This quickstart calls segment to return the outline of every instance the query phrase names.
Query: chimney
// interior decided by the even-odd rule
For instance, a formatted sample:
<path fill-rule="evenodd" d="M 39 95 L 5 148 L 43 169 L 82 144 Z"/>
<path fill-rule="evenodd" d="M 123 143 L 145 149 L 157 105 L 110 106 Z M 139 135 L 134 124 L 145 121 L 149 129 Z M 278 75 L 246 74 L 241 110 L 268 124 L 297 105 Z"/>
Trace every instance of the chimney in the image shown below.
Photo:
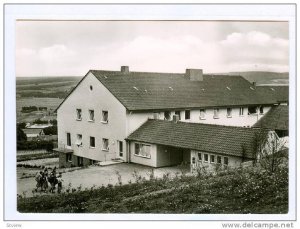
<path fill-rule="evenodd" d="M 173 115 L 173 122 L 176 123 L 179 121 L 179 115 Z"/>
<path fill-rule="evenodd" d="M 256 82 L 252 82 L 252 84 L 255 88 L 256 86 Z"/>
<path fill-rule="evenodd" d="M 201 69 L 186 69 L 186 73 L 185 75 L 192 81 L 203 81 L 203 70 Z"/>
<path fill-rule="evenodd" d="M 121 66 L 121 73 L 125 73 L 125 74 L 129 73 L 129 66 Z"/>

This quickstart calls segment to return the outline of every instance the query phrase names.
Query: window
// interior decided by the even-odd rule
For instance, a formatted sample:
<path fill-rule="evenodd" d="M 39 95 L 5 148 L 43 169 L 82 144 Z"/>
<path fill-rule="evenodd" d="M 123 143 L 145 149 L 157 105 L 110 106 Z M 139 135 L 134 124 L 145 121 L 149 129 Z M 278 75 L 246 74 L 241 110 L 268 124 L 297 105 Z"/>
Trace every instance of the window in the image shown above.
<path fill-rule="evenodd" d="M 208 162 L 208 154 L 204 154 L 204 162 Z"/>
<path fill-rule="evenodd" d="M 83 157 L 77 157 L 77 165 L 79 166 L 83 166 Z"/>
<path fill-rule="evenodd" d="M 170 120 L 171 118 L 171 112 L 169 111 L 165 111 L 164 114 L 164 120 Z"/>
<path fill-rule="evenodd" d="M 92 137 L 91 135 L 90 140 L 90 147 L 93 148 L 95 147 L 95 137 Z"/>
<path fill-rule="evenodd" d="M 67 133 L 67 146 L 71 146 L 71 134 L 69 133 Z"/>
<path fill-rule="evenodd" d="M 156 112 L 154 113 L 153 114 L 153 118 L 157 120 L 158 118 L 159 120 L 160 114 L 161 113 Z"/>
<path fill-rule="evenodd" d="M 102 140 L 102 150 L 107 151 L 109 150 L 109 140 L 104 138 Z"/>
<path fill-rule="evenodd" d="M 94 121 L 94 110 L 89 110 L 89 121 Z"/>
<path fill-rule="evenodd" d="M 139 143 L 135 143 L 135 155 L 143 157 L 149 158 L 151 157 L 150 152 L 150 145 L 147 145 Z"/>
<path fill-rule="evenodd" d="M 248 115 L 255 114 L 257 114 L 257 107 L 253 106 L 249 107 L 248 108 Z"/>
<path fill-rule="evenodd" d="M 244 115 L 244 109 L 245 108 L 241 107 L 239 109 L 239 115 L 242 116 Z"/>
<path fill-rule="evenodd" d="M 228 165 L 228 157 L 224 157 L 224 164 L 227 165 Z"/>
<path fill-rule="evenodd" d="M 81 134 L 77 134 L 77 138 L 76 145 L 78 146 L 82 146 L 82 135 Z"/>
<path fill-rule="evenodd" d="M 200 153 L 198 153 L 198 160 L 201 161 L 202 161 L 202 154 Z"/>
<path fill-rule="evenodd" d="M 80 109 L 76 109 L 77 119 L 78 120 L 82 120 L 82 110 Z"/>
<path fill-rule="evenodd" d="M 192 157 L 192 164 L 195 164 L 196 163 L 195 158 L 196 157 Z"/>
<path fill-rule="evenodd" d="M 90 86 L 90 90 L 92 91 L 93 90 L 93 86 L 91 84 Z"/>
<path fill-rule="evenodd" d="M 215 108 L 214 110 L 214 114 L 213 118 L 217 119 L 218 117 L 219 119 L 219 108 Z"/>
<path fill-rule="evenodd" d="M 123 142 L 121 141 L 117 142 L 119 143 L 119 156 L 122 157 L 123 157 Z"/>
<path fill-rule="evenodd" d="M 264 107 L 262 106 L 260 106 L 259 110 L 261 115 L 262 114 L 264 113 Z"/>
<path fill-rule="evenodd" d="M 210 155 L 210 163 L 215 163 L 215 155 Z"/>
<path fill-rule="evenodd" d="M 220 164 L 222 163 L 221 156 L 217 156 L 217 163 Z"/>
<path fill-rule="evenodd" d="M 232 108 L 227 108 L 227 117 L 232 117 Z"/>
<path fill-rule="evenodd" d="M 108 111 L 102 111 L 102 122 L 104 123 L 108 123 Z"/>
<path fill-rule="evenodd" d="M 200 119 L 205 119 L 205 109 L 200 109 Z"/>
<path fill-rule="evenodd" d="M 179 116 L 179 120 L 181 120 L 181 114 L 180 116 L 181 112 L 179 111 L 175 111 L 175 115 L 178 115 Z"/>
<path fill-rule="evenodd" d="M 72 154 L 71 153 L 67 153 L 66 156 L 66 162 L 72 162 Z"/>
<path fill-rule="evenodd" d="M 185 120 L 189 120 L 190 118 L 190 110 L 185 110 Z"/>

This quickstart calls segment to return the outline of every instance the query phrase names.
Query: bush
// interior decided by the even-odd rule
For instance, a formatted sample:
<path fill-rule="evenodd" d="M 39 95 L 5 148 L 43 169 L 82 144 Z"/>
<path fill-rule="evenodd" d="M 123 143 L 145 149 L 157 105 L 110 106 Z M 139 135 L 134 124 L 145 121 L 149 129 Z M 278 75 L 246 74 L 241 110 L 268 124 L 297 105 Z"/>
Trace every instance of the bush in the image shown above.
<path fill-rule="evenodd" d="M 160 179 L 159 178 L 144 181 L 136 171 L 132 174 L 135 179 L 136 183 L 123 185 L 119 184 L 114 186 L 110 184 L 104 187 L 97 188 L 93 187 L 88 190 L 81 191 L 80 187 L 76 188 L 66 185 L 65 192 L 54 196 L 39 196 L 31 198 L 18 197 L 17 209 L 21 212 L 50 212 L 71 213 L 82 212 L 91 213 L 93 212 L 102 213 L 191 213 L 218 214 L 223 213 L 232 214 L 258 213 L 271 214 L 286 213 L 288 209 L 288 168 L 280 168 L 276 173 L 269 173 L 265 171 L 245 169 L 239 169 L 223 171 L 221 176 L 217 175 L 203 178 L 192 176 L 183 176 L 179 178 L 172 179 L 167 175 Z"/>
<path fill-rule="evenodd" d="M 45 135 L 57 135 L 57 126 L 55 125 L 56 126 L 52 126 L 44 128 L 43 131 Z"/>
<path fill-rule="evenodd" d="M 42 149 L 46 149 L 47 151 L 51 151 L 54 147 L 54 143 L 51 141 L 18 141 L 17 144 L 17 150 L 29 150 Z"/>
<path fill-rule="evenodd" d="M 21 141 L 25 141 L 27 140 L 27 136 L 26 135 L 22 129 L 22 126 L 24 125 L 17 125 L 17 142 Z"/>
<path fill-rule="evenodd" d="M 35 111 L 37 111 L 39 109 L 35 106 L 29 106 L 27 107 L 22 107 L 21 112 L 25 113 L 29 113 Z"/>
<path fill-rule="evenodd" d="M 48 124 L 48 121 L 46 120 L 37 119 L 32 122 L 35 124 Z"/>

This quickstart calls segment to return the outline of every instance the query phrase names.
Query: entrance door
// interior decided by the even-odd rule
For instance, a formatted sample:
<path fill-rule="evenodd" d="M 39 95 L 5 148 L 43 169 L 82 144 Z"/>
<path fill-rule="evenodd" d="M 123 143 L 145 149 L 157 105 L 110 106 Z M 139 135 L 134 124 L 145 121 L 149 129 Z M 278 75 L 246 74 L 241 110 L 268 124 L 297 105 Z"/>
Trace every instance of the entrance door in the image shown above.
<path fill-rule="evenodd" d="M 123 141 L 118 141 L 118 151 L 119 155 L 118 156 L 122 158 L 123 156 L 123 152 L 124 148 L 123 145 Z"/>
<path fill-rule="evenodd" d="M 77 157 L 77 165 L 79 166 L 83 166 L 83 158 L 81 157 Z"/>

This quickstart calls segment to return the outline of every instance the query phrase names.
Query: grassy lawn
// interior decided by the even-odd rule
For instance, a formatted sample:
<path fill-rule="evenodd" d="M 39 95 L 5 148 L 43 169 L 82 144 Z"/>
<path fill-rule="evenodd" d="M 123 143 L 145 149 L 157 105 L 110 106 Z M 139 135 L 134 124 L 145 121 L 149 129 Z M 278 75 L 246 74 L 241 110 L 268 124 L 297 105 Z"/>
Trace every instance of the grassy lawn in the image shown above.
<path fill-rule="evenodd" d="M 282 168 L 273 174 L 261 171 L 240 169 L 219 172 L 217 175 L 201 176 L 178 176 L 172 179 L 166 176 L 161 179 L 152 178 L 151 180 L 138 180 L 134 183 L 124 185 L 120 184 L 115 186 L 109 185 L 106 187 L 88 189 L 65 187 L 64 193 L 26 198 L 19 196 L 17 207 L 19 212 L 62 213 L 188 213 L 211 214 L 242 214 L 253 213 L 272 214 L 287 213 L 288 209 L 288 168 Z"/>
<path fill-rule="evenodd" d="M 58 158 L 58 153 L 56 152 L 45 152 L 47 153 L 42 153 L 40 154 L 36 153 L 20 155 L 17 155 L 17 162 L 32 160 L 42 159 L 49 158 Z"/>

